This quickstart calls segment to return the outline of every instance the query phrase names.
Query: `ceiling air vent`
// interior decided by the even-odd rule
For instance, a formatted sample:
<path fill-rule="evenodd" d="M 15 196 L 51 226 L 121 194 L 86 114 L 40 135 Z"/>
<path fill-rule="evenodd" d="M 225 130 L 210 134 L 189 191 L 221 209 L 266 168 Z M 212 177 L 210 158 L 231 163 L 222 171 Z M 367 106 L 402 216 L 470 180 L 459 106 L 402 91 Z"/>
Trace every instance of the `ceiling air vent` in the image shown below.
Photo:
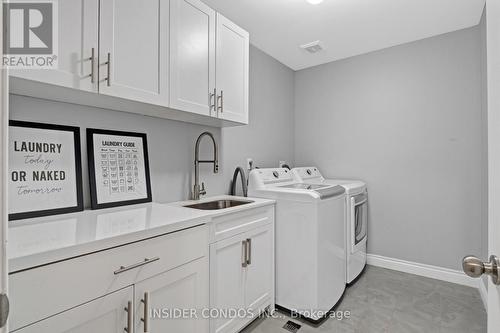
<path fill-rule="evenodd" d="M 321 41 L 318 40 L 316 41 L 301 45 L 300 48 L 305 50 L 309 52 L 310 53 L 316 53 L 324 49 Z"/>

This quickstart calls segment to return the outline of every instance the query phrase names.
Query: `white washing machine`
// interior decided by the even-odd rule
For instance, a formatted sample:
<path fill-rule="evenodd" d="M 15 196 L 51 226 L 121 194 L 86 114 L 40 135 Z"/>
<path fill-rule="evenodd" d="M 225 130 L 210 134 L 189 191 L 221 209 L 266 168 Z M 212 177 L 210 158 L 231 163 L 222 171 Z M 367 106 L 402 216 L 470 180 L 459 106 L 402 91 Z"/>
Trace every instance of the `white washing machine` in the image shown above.
<path fill-rule="evenodd" d="M 344 204 L 346 195 L 344 187 L 325 184 L 306 184 L 295 181 L 291 170 L 281 169 L 255 169 L 250 172 L 249 178 L 248 195 L 254 197 L 268 198 L 276 200 L 275 242 L 276 246 L 276 305 L 280 309 L 299 314 L 310 321 L 318 323 L 334 308 L 341 299 L 345 290 L 345 271 L 346 267 L 344 218 L 345 213 Z"/>
<path fill-rule="evenodd" d="M 368 228 L 368 197 L 366 184 L 360 181 L 354 180 L 347 180 L 325 179 L 321 174 L 317 167 L 303 167 L 290 170 L 294 175 L 296 181 L 317 184 L 339 185 L 344 187 L 346 191 L 346 242 L 347 246 L 346 253 L 346 283 L 351 284 L 361 273 L 366 265 L 367 230 Z"/>

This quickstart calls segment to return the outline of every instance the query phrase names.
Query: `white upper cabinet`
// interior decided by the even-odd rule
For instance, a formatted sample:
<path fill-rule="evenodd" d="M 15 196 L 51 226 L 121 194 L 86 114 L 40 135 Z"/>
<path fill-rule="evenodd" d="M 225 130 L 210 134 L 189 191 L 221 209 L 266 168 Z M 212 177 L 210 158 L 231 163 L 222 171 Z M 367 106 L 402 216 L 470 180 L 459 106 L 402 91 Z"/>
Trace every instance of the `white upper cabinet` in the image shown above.
<path fill-rule="evenodd" d="M 152 104 L 168 106 L 168 56 L 169 34 L 169 0 L 101 0 L 100 17 L 99 83 L 99 93 Z"/>
<path fill-rule="evenodd" d="M 58 27 L 59 43 L 58 68 L 47 70 L 35 69 L 10 71 L 11 93 L 123 111 L 214 126 L 231 126 L 248 123 L 249 85 L 249 34 L 229 20 L 199 0 L 66 0 L 58 2 Z"/>
<path fill-rule="evenodd" d="M 87 91 L 97 91 L 97 72 L 98 40 L 98 17 L 99 11 L 98 0 L 66 0 L 58 2 L 58 69 L 50 69 L 12 70 L 9 75 L 40 82 Z"/>
<path fill-rule="evenodd" d="M 220 118 L 246 124 L 248 123 L 249 73 L 249 34 L 245 31 L 217 12 L 217 35 L 216 58 L 216 80 L 218 99 L 218 113 Z"/>
<path fill-rule="evenodd" d="M 176 109 L 192 112 L 208 116 L 212 115 L 216 116 L 214 91 L 215 87 L 215 44 L 216 12 L 199 0 L 171 0 L 171 10 L 170 71 L 170 107 Z"/>

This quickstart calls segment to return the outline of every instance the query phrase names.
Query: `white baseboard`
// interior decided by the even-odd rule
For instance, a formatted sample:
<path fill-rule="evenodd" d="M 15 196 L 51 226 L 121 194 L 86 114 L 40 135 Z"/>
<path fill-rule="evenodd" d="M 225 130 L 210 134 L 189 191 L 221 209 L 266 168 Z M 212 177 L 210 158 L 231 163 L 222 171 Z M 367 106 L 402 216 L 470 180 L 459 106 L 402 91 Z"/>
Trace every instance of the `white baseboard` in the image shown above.
<path fill-rule="evenodd" d="M 412 274 L 445 281 L 470 287 L 479 288 L 479 283 L 480 279 L 476 279 L 466 276 L 463 272 L 446 268 L 413 262 L 371 254 L 367 254 L 367 264 L 385 268 L 404 272 Z"/>

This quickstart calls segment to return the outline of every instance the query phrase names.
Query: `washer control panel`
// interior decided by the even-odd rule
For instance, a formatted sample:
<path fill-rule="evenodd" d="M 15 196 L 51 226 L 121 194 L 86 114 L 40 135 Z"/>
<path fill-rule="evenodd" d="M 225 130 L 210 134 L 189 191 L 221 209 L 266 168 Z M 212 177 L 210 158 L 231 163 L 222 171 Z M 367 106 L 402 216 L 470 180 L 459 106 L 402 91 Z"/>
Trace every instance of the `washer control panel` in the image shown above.
<path fill-rule="evenodd" d="M 322 176 L 320 172 L 317 167 L 302 167 L 298 168 L 295 168 L 292 170 L 299 178 L 303 180 L 315 178 L 322 178 Z"/>
<path fill-rule="evenodd" d="M 258 169 L 256 170 L 258 174 L 260 179 L 265 183 L 273 183 L 278 182 L 293 181 L 293 175 L 291 171 L 285 168 L 279 168 L 275 169 Z"/>

